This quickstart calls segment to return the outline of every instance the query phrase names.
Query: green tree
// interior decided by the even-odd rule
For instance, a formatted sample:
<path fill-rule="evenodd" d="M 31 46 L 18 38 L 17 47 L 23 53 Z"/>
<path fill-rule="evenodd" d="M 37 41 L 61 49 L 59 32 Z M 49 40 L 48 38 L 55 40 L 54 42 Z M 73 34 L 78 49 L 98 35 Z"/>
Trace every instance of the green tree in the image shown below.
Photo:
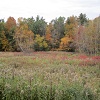
<path fill-rule="evenodd" d="M 59 48 L 60 43 L 60 39 L 64 36 L 64 27 L 65 17 L 58 17 L 60 18 L 56 18 L 56 19 L 51 21 L 51 23 L 53 27 L 53 29 L 51 33 L 52 38 L 51 45 L 52 43 L 52 48 L 55 49 Z"/>
<path fill-rule="evenodd" d="M 23 21 L 24 22 L 28 25 L 29 30 L 31 30 L 34 34 L 34 27 L 33 29 L 35 20 L 32 16 L 31 18 L 26 18 L 28 19 L 24 18 Z"/>
<path fill-rule="evenodd" d="M 65 32 L 64 27 L 65 17 L 58 17 L 60 18 L 56 18 L 56 19 L 51 21 L 52 24 L 54 28 L 52 34 L 55 38 L 60 39 L 64 36 L 64 30 Z"/>
<path fill-rule="evenodd" d="M 82 14 L 82 12 L 79 16 L 78 20 L 80 25 L 84 25 L 87 24 L 88 20 L 86 16 L 86 14 Z"/>
<path fill-rule="evenodd" d="M 42 18 L 44 17 L 40 18 L 39 16 L 37 16 L 35 22 L 34 20 L 33 29 L 32 30 L 34 34 L 39 34 L 41 36 L 45 36 L 46 29 L 47 23 L 46 24 L 45 19 Z"/>

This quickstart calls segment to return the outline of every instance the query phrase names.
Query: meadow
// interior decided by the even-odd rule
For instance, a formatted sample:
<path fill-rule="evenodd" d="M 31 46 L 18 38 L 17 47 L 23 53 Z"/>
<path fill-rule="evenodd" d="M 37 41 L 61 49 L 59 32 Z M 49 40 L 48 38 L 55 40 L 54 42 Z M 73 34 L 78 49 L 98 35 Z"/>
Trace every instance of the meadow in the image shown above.
<path fill-rule="evenodd" d="M 0 52 L 0 100 L 100 100 L 100 56 L 88 56 L 84 54 L 73 53 L 67 52 L 53 51 L 49 51 L 47 52 L 34 52 L 30 53 L 16 52 Z"/>

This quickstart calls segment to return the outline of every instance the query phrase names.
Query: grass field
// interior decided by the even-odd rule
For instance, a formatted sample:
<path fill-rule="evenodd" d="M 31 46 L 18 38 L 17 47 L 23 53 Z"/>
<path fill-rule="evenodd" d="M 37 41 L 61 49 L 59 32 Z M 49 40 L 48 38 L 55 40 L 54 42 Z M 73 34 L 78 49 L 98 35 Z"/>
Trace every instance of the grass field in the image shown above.
<path fill-rule="evenodd" d="M 38 52 L 28 53 L 14 52 L 0 52 L 0 100 L 100 100 L 100 56 L 87 56 L 83 54 L 70 53 L 64 52 L 51 51 L 49 52 Z"/>

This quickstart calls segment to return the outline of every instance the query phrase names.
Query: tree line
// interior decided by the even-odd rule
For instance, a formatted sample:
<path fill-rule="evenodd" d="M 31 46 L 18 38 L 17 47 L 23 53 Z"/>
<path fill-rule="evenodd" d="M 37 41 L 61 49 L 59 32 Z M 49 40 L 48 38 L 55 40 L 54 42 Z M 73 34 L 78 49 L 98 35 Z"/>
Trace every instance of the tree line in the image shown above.
<path fill-rule="evenodd" d="M 65 17 L 61 17 L 53 19 L 50 23 L 47 23 L 43 17 L 41 17 L 37 16 L 36 18 L 30 17 L 32 18 L 18 18 L 18 19 L 17 23 L 16 21 L 13 17 L 9 17 L 6 22 L 2 18 L 0 21 L 0 51 L 41 51 L 57 50 L 66 51 L 76 51 L 81 53 L 94 54 L 100 54 L 100 16 L 92 20 L 89 20 L 86 15 L 81 13 L 78 17 L 76 16 L 71 16 L 66 19 Z"/>

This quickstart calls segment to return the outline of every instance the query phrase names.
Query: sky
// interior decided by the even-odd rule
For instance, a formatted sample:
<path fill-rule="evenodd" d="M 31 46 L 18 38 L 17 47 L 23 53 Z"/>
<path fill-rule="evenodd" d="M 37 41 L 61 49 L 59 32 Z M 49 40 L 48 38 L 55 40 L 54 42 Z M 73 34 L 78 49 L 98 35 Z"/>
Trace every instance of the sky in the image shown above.
<path fill-rule="evenodd" d="M 49 22 L 53 19 L 57 18 L 61 16 L 66 18 L 72 16 L 72 15 L 77 16 L 79 16 L 80 13 L 86 14 L 88 19 L 94 19 L 94 18 L 99 16 L 100 14 L 100 0 L 1 0 L 0 3 L 0 19 L 8 20 L 6 19 L 11 16 L 12 17 L 14 17 L 17 21 L 17 18 L 21 17 L 28 18 L 32 17 L 33 15 L 33 19 L 34 17 L 35 19 L 38 14 L 39 16 L 44 18 L 46 22 Z"/>

